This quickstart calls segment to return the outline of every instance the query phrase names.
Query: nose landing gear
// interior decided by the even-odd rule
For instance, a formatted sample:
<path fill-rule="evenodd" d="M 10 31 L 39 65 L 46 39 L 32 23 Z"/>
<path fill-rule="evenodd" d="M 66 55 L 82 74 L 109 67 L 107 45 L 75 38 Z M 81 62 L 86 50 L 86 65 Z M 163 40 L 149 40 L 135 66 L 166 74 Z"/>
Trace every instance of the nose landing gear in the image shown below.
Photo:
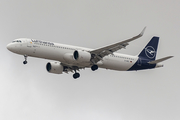
<path fill-rule="evenodd" d="M 27 61 L 23 61 L 23 64 L 27 64 Z"/>
<path fill-rule="evenodd" d="M 25 61 L 23 61 L 23 64 L 27 64 L 27 55 L 24 55 Z"/>

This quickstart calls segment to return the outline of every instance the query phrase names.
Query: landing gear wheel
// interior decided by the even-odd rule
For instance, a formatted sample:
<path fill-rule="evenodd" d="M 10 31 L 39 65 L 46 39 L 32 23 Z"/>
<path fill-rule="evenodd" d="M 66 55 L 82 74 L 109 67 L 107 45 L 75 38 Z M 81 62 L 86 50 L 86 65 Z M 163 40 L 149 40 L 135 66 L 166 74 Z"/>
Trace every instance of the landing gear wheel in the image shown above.
<path fill-rule="evenodd" d="M 23 61 L 23 64 L 27 64 L 27 61 Z"/>
<path fill-rule="evenodd" d="M 74 79 L 76 79 L 80 77 L 80 74 L 78 73 L 74 73 L 73 76 Z"/>
<path fill-rule="evenodd" d="M 94 71 L 98 69 L 98 66 L 97 65 L 93 65 L 91 68 L 92 71 Z"/>

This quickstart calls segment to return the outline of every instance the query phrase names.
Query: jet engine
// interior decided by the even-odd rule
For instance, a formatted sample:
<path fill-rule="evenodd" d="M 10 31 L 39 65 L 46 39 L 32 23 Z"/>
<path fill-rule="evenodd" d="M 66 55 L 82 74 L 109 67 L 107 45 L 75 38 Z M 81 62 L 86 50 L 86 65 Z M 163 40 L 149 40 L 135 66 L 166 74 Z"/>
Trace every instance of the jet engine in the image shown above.
<path fill-rule="evenodd" d="M 76 50 L 75 52 L 74 50 L 73 57 L 77 62 L 89 62 L 91 58 L 91 54 L 89 52 L 80 50 Z"/>
<path fill-rule="evenodd" d="M 62 74 L 63 70 L 64 67 L 59 63 L 61 62 L 48 62 L 46 66 L 46 69 L 49 73 Z"/>
<path fill-rule="evenodd" d="M 73 57 L 73 53 L 66 53 L 66 55 L 65 53 L 63 57 L 64 59 L 65 60 L 67 61 L 65 62 L 71 63 L 75 63 L 76 62 Z"/>

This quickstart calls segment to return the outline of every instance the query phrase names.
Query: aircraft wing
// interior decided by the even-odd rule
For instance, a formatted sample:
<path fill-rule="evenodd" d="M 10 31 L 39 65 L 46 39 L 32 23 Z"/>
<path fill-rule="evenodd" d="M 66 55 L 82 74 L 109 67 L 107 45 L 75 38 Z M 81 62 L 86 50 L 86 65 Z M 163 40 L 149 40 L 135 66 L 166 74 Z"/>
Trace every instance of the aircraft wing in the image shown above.
<path fill-rule="evenodd" d="M 92 55 L 92 59 L 90 60 L 94 63 L 97 63 L 99 61 L 104 57 L 110 54 L 114 54 L 112 53 L 126 47 L 128 45 L 130 45 L 128 43 L 136 39 L 141 37 L 142 35 L 143 37 L 144 32 L 146 28 L 147 27 L 145 27 L 140 34 L 136 36 L 131 38 L 117 43 L 107 46 L 97 49 L 96 49 L 92 51 L 90 51 L 91 55 Z"/>

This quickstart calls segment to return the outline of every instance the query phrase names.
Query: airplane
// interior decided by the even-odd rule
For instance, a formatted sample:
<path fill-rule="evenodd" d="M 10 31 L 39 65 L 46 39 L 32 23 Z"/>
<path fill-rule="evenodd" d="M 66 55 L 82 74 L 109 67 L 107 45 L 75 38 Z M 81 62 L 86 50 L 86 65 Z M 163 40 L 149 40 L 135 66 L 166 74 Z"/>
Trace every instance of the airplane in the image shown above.
<path fill-rule="evenodd" d="M 163 67 L 163 65 L 159 63 L 161 62 L 168 59 L 173 57 L 174 56 L 170 56 L 166 57 L 156 60 L 157 49 L 158 47 L 159 37 L 154 36 L 140 53 L 139 55 L 135 56 L 117 53 L 115 52 L 123 48 L 126 48 L 127 45 L 129 45 L 129 42 L 133 41 L 143 36 L 146 27 L 145 27 L 140 34 L 136 35 L 136 36 L 126 40 L 118 42 L 114 44 L 103 47 L 97 49 L 93 49 L 75 46 L 62 44 L 51 42 L 34 39 L 26 38 L 21 38 L 13 40 L 12 43 L 7 44 L 7 49 L 12 52 L 18 54 L 23 55 L 25 59 L 25 61 L 23 61 L 23 64 L 27 64 L 27 57 L 34 57 L 52 60 L 54 60 L 54 62 L 48 62 L 46 65 L 46 70 L 50 73 L 59 74 L 72 72 L 73 73 L 73 78 L 76 79 L 80 77 L 80 75 L 77 71 L 81 69 L 89 68 L 93 71 L 97 70 L 99 68 L 121 71 L 134 71 L 147 69 L 151 69 L 161 67 Z"/>

